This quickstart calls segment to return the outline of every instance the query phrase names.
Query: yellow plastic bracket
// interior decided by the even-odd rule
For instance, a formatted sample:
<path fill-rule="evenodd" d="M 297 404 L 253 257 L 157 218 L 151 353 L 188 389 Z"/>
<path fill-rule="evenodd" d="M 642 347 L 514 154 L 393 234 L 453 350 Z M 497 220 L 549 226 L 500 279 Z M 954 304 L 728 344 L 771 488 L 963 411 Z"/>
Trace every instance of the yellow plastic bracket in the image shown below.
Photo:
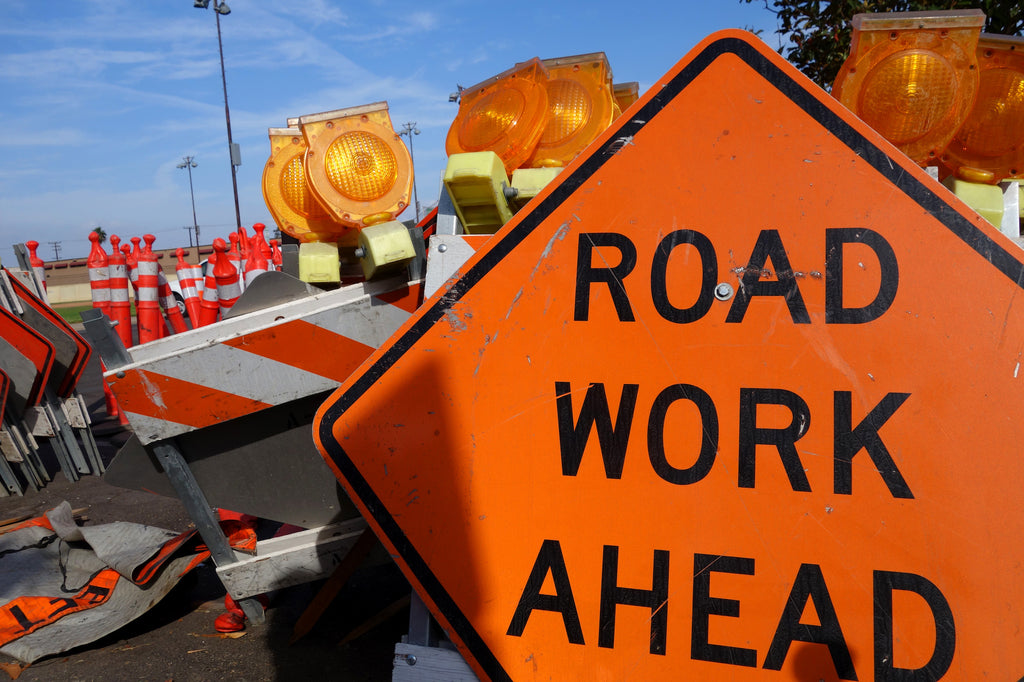
<path fill-rule="evenodd" d="M 359 233 L 357 255 L 359 255 L 364 277 L 368 280 L 380 275 L 392 272 L 402 267 L 416 255 L 415 250 L 409 230 L 400 221 L 390 221 L 363 228 Z"/>
<path fill-rule="evenodd" d="M 340 282 L 340 259 L 336 243 L 320 242 L 299 243 L 299 279 L 309 283 Z"/>
<path fill-rule="evenodd" d="M 496 153 L 490 151 L 453 154 L 449 158 L 443 181 L 455 207 L 459 219 L 465 232 L 469 234 L 492 234 L 513 216 L 513 211 L 509 206 L 504 194 L 504 189 L 509 183 L 503 163 Z"/>
<path fill-rule="evenodd" d="M 966 181 L 950 175 L 942 183 L 962 200 L 997 228 L 1001 226 L 1004 208 L 1003 195 L 1000 186 Z"/>
<path fill-rule="evenodd" d="M 509 202 L 515 211 L 519 210 L 534 197 L 561 172 L 562 167 L 545 167 L 543 168 L 524 168 L 513 171 L 511 182 L 512 188 L 516 190 L 516 196 Z"/>

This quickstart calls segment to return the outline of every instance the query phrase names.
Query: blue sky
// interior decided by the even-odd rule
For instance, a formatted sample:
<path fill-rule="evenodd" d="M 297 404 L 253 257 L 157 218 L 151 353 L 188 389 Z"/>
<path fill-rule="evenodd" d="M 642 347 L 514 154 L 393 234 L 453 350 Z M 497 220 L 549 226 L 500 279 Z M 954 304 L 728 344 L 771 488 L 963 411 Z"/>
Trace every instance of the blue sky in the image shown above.
<path fill-rule="evenodd" d="M 196 211 L 203 244 L 230 232 L 235 222 L 214 11 L 194 9 L 192 0 L 4 0 L 0 10 L 0 261 L 16 267 L 11 245 L 35 238 L 45 261 L 55 257 L 50 242 L 59 241 L 61 258 L 86 257 L 89 233 L 96 225 L 122 237 L 154 233 L 160 248 L 187 246 L 192 217 L 187 172 L 176 167 L 189 154 L 199 163 L 193 171 Z M 729 0 L 523 2 L 501 5 L 464 0 L 341 3 L 335 0 L 280 2 L 230 0 L 231 13 L 221 19 L 233 139 L 242 146 L 238 182 L 242 222 L 274 224 L 259 189 L 262 171 L 270 150 L 266 128 L 283 126 L 287 118 L 386 100 L 396 129 L 413 120 L 422 134 L 413 138 L 418 194 L 423 206 L 435 203 L 445 162 L 444 138 L 458 108 L 447 99 L 458 83 L 468 87 L 531 57 L 550 58 L 604 50 L 618 82 L 639 81 L 642 93 L 701 39 L 720 28 L 761 28 L 763 39 L 776 48 L 775 17 L 761 5 Z"/>

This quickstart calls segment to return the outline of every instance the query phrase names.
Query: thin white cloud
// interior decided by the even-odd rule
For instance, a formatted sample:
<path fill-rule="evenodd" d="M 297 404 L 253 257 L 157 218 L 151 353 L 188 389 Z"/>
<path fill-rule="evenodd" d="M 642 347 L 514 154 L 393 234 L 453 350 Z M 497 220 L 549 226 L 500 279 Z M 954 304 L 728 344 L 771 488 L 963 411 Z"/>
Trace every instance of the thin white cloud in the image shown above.
<path fill-rule="evenodd" d="M 58 129 L 40 130 L 32 128 L 24 128 L 18 131 L 7 127 L 0 129 L 0 147 L 27 147 L 56 146 L 71 146 L 81 144 L 88 138 L 82 131 L 75 129 Z"/>
<path fill-rule="evenodd" d="M 323 24 L 337 24 L 343 26 L 348 25 L 348 18 L 342 11 L 325 0 L 306 0 L 292 9 L 296 11 L 301 11 L 303 15 L 312 20 L 315 26 Z"/>
<path fill-rule="evenodd" d="M 136 51 L 94 49 L 81 47 L 73 48 L 69 47 L 5 55 L 0 56 L 0 78 L 15 80 L 36 80 L 56 78 L 64 79 L 82 76 L 96 76 L 110 66 L 143 63 L 158 60 L 157 56 L 151 53 Z"/>
<path fill-rule="evenodd" d="M 441 22 L 433 12 L 415 12 L 402 17 L 402 21 L 364 32 L 352 31 L 342 37 L 343 42 L 349 42 L 362 43 L 400 37 L 415 35 L 433 31 Z"/>

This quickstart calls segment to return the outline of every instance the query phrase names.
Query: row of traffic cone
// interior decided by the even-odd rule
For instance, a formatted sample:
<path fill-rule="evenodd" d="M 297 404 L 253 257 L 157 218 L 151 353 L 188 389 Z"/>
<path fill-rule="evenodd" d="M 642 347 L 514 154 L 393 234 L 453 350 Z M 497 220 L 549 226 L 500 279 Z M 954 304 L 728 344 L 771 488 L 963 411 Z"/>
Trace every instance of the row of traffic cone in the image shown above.
<path fill-rule="evenodd" d="M 257 222 L 253 227 L 254 234 L 250 237 L 246 235 L 244 227 L 229 235 L 230 247 L 224 239 L 215 239 L 213 243 L 214 253 L 208 258 L 205 277 L 198 266 L 191 266 L 184 262 L 182 249 L 178 249 L 178 261 L 177 270 L 180 289 L 194 326 L 200 327 L 214 323 L 228 313 L 243 291 L 261 274 L 270 270 L 279 270 L 282 262 L 281 252 L 277 240 L 267 241 L 264 236 L 265 225 Z"/>
<path fill-rule="evenodd" d="M 133 246 L 122 244 L 117 234 L 110 237 L 112 252 L 108 255 L 100 244 L 97 233 L 90 233 L 91 249 L 87 262 L 94 308 L 99 308 L 116 323 L 117 333 L 127 348 L 134 344 L 128 288 L 133 289 L 136 303 L 136 334 L 140 345 L 169 334 L 186 331 L 188 327 L 176 303 L 173 292 L 152 250 L 154 235 L 130 238 Z M 222 238 L 214 240 L 214 252 L 209 258 L 205 276 L 199 266 L 185 263 L 183 249 L 178 249 L 176 271 L 180 290 L 193 327 L 205 326 L 215 322 L 228 312 L 247 284 L 267 270 L 280 268 L 281 256 L 277 241 L 266 242 L 263 233 L 265 225 L 256 223 L 252 237 L 246 236 L 244 228 L 230 234 L 231 248 Z"/>

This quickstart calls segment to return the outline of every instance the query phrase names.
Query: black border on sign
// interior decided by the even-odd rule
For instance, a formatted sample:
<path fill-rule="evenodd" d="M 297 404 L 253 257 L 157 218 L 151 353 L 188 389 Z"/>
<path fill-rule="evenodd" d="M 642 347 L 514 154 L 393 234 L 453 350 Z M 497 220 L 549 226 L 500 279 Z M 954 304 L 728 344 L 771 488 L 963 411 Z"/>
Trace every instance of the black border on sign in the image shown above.
<path fill-rule="evenodd" d="M 616 153 L 623 137 L 634 136 L 716 59 L 729 53 L 738 57 L 891 182 L 1014 283 L 1024 289 L 1024 265 L 937 194 L 923 184 L 819 99 L 826 94 L 810 91 L 746 41 L 736 37 L 724 37 L 709 44 L 601 146 L 595 150 L 534 209 L 519 222 L 414 323 L 338 400 L 326 409 L 320 423 L 320 442 L 370 513 L 483 670 L 494 680 L 512 680 L 503 667 L 439 581 L 332 434 L 333 423 L 360 397 L 455 304 Z"/>

